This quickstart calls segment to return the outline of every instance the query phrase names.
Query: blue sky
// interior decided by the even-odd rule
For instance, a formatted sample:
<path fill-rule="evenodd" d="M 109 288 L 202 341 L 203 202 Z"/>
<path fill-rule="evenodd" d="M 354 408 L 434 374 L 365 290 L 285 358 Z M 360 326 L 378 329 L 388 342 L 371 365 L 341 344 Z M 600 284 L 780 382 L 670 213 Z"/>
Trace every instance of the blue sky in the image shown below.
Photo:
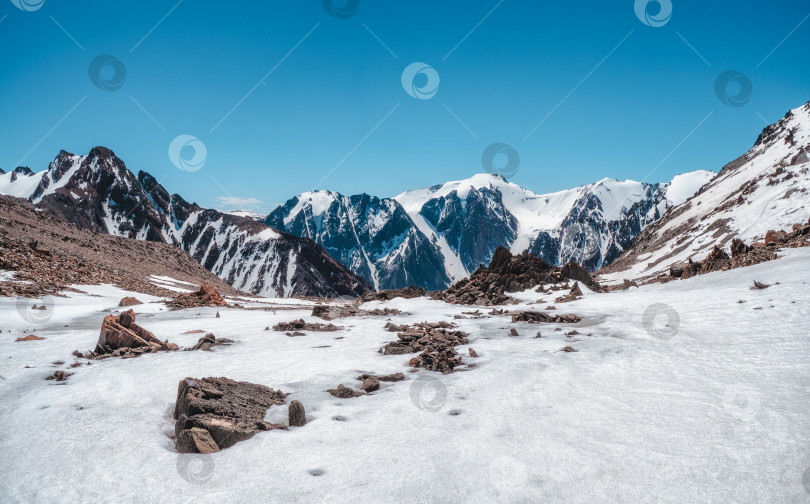
<path fill-rule="evenodd" d="M 61 149 L 84 155 L 95 145 L 111 147 L 132 171 L 147 170 L 172 191 L 205 206 L 227 207 L 229 203 L 261 211 L 313 187 L 386 196 L 483 172 L 482 153 L 494 142 L 510 145 L 520 160 L 512 181 L 538 192 L 552 192 L 609 177 L 664 182 L 679 173 L 697 169 L 717 170 L 750 147 L 763 127 L 810 99 L 810 4 L 801 0 L 695 2 L 672 0 L 669 18 L 667 2 L 650 2 L 637 17 L 634 1 L 543 2 L 510 0 L 360 1 L 356 7 L 336 0 L 337 13 L 350 10 L 343 18 L 332 16 L 320 0 L 229 2 L 182 0 L 129 2 L 32 0 L 0 0 L 0 40 L 2 44 L 0 166 L 7 171 L 20 163 L 42 171 Z M 401 82 L 404 69 L 417 62 L 434 69 L 432 83 L 424 72 L 415 76 L 416 89 L 433 96 L 410 96 Z M 740 72 L 724 88 L 725 104 L 715 90 L 718 77 L 729 71 Z M 170 144 L 183 134 L 173 159 L 169 156 Z M 510 170 L 502 154 L 495 164 Z"/>

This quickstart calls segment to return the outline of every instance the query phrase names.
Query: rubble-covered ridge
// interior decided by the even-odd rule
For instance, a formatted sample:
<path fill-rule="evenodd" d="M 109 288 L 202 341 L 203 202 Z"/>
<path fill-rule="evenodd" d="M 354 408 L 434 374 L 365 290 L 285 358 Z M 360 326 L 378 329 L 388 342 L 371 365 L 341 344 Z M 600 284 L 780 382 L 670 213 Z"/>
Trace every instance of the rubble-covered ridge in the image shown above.
<path fill-rule="evenodd" d="M 594 290 L 601 290 L 599 285 L 584 268 L 574 263 L 569 263 L 561 267 L 555 267 L 527 252 L 514 256 L 504 247 L 498 247 L 488 267 L 480 267 L 469 277 L 455 284 L 444 292 L 441 297 L 446 302 L 457 304 L 482 305 L 501 305 L 512 301 L 505 293 L 522 291 L 539 285 L 560 283 L 568 279 L 579 281 Z"/>
<path fill-rule="evenodd" d="M 280 322 L 272 327 L 274 331 L 305 331 L 328 332 L 337 331 L 341 329 L 340 327 L 333 324 L 311 323 L 306 322 L 302 319 L 298 319 L 290 322 Z"/>
<path fill-rule="evenodd" d="M 209 307 L 223 307 L 227 306 L 227 302 L 217 291 L 213 286 L 207 285 L 203 285 L 198 291 L 181 294 L 166 304 L 173 310 L 177 310 L 186 308 Z"/>
<path fill-rule="evenodd" d="M 239 382 L 226 378 L 207 377 L 202 379 L 186 378 L 179 382 L 177 397 L 174 413 L 175 420 L 176 450 L 182 453 L 209 453 L 218 451 L 250 438 L 258 432 L 287 427 L 263 421 L 267 410 L 274 405 L 285 405 L 287 394 L 262 385 L 245 382 Z"/>
<path fill-rule="evenodd" d="M 776 259 L 778 257 L 777 252 L 780 248 L 793 248 L 810 246 L 810 219 L 805 224 L 795 224 L 790 232 L 769 230 L 766 234 L 764 241 L 747 245 L 741 240 L 736 238 L 731 241 L 728 254 L 716 245 L 704 260 L 696 262 L 689 259 L 688 263 L 675 265 L 670 268 L 669 276 L 661 279 L 674 278 L 684 279 L 711 272 L 720 271 L 749 266 Z"/>
<path fill-rule="evenodd" d="M 398 289 L 381 290 L 377 292 L 368 292 L 361 296 L 359 299 L 364 302 L 373 301 L 386 301 L 397 298 L 411 299 L 428 295 L 440 294 L 438 291 L 427 291 L 422 287 L 417 288 L 412 285 L 404 288 Z"/>
<path fill-rule="evenodd" d="M 447 373 L 464 364 L 460 356 L 455 350 L 454 346 L 468 344 L 468 333 L 450 330 L 455 325 L 448 322 L 429 323 L 423 322 L 410 327 L 397 334 L 398 340 L 387 344 L 378 351 L 386 355 L 400 355 L 421 352 L 419 356 L 412 358 L 408 365 L 414 368 L 423 368 L 427 370 Z"/>

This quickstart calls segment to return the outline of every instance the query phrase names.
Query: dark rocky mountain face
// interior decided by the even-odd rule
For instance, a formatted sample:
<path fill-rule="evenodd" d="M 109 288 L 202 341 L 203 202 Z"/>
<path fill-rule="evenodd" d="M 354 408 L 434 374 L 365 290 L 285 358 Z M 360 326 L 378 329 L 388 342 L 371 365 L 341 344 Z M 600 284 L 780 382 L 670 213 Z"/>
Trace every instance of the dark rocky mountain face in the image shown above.
<path fill-rule="evenodd" d="M 136 178 L 110 149 L 96 147 L 86 156 L 78 156 L 62 151 L 43 174 L 28 199 L 36 205 L 86 230 L 141 240 L 168 243 L 182 248 L 207 269 L 240 290 L 270 296 L 321 296 L 360 295 L 372 289 L 369 285 L 328 256 L 324 250 L 310 240 L 280 232 L 252 219 L 230 215 L 189 203 L 177 194 L 170 195 L 149 173 L 141 171 Z"/>
<path fill-rule="evenodd" d="M 419 285 L 431 289 L 441 289 L 450 283 L 444 271 L 442 258 L 439 252 L 415 226 L 410 217 L 396 201 L 362 194 L 346 197 L 336 193 L 323 191 L 316 193 L 307 193 L 292 199 L 269 214 L 265 221 L 268 225 L 296 235 L 311 239 L 324 248 L 329 255 L 380 289 L 391 289 L 406 285 Z"/>
<path fill-rule="evenodd" d="M 517 220 L 504 206 L 502 194 L 490 187 L 472 188 L 465 199 L 461 199 L 455 190 L 446 196 L 429 200 L 422 207 L 420 213 L 436 232 L 442 234 L 450 247 L 459 257 L 468 272 L 474 271 L 479 265 L 488 264 L 497 248 L 505 244 L 512 244 L 517 236 Z"/>
<path fill-rule="evenodd" d="M 477 175 L 470 179 L 407 192 L 393 199 L 382 199 L 367 195 L 345 196 L 329 191 L 310 192 L 294 198 L 272 212 L 265 221 L 270 226 L 311 239 L 324 247 L 333 258 L 381 289 L 398 289 L 412 284 L 430 290 L 440 290 L 469 275 L 480 266 L 488 264 L 498 246 L 505 246 L 515 253 L 527 251 L 550 264 L 558 266 L 574 261 L 592 272 L 617 258 L 646 226 L 660 218 L 663 211 L 672 204 L 667 200 L 668 184 L 650 184 L 606 179 L 598 183 L 548 195 L 537 195 L 494 175 Z"/>

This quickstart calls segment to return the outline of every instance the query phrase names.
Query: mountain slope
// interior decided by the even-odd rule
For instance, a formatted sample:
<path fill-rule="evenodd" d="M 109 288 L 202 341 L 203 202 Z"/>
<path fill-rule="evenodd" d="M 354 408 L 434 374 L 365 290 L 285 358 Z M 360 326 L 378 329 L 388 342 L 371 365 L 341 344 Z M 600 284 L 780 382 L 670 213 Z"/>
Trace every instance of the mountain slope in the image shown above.
<path fill-rule="evenodd" d="M 697 194 L 672 209 L 659 221 L 646 228 L 631 248 L 605 272 L 604 279 L 615 279 L 649 277 L 667 271 L 671 265 L 684 262 L 691 258 L 698 260 L 703 259 L 715 244 L 724 248 L 735 236 L 746 242 L 762 240 L 769 229 L 790 229 L 793 224 L 807 221 L 810 216 L 810 113 L 810 102 L 788 112 L 783 119 L 765 128 L 749 151 L 724 167 L 718 175 Z"/>
<path fill-rule="evenodd" d="M 274 230 L 250 218 L 230 215 L 190 204 L 177 194 L 170 195 L 149 173 L 140 172 L 136 178 L 110 149 L 96 147 L 86 156 L 78 156 L 62 151 L 46 170 L 38 174 L 20 171 L 0 175 L 0 193 L 22 197 L 58 216 L 87 230 L 135 239 L 168 243 L 182 248 L 207 269 L 240 290 L 267 296 L 330 296 L 363 294 L 370 286 L 329 257 L 320 247 L 308 240 Z"/>

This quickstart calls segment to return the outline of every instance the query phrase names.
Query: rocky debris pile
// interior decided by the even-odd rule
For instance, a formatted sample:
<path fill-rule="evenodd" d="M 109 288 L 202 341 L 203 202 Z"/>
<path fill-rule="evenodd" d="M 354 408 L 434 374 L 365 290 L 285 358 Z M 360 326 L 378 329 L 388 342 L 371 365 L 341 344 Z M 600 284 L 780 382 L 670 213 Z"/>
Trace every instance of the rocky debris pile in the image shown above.
<path fill-rule="evenodd" d="M 538 323 L 576 323 L 581 321 L 580 317 L 574 314 L 561 314 L 557 315 L 543 312 L 527 311 L 519 311 L 511 314 L 513 323 L 520 322 L 527 322 L 531 324 Z"/>
<path fill-rule="evenodd" d="M 450 304 L 499 305 L 513 302 L 505 293 L 522 291 L 539 285 L 560 283 L 569 278 L 573 278 L 597 290 L 602 290 L 585 269 L 573 263 L 567 264 L 561 268 L 552 266 L 528 252 L 514 256 L 504 247 L 498 247 L 488 268 L 480 266 L 471 276 L 456 283 L 443 293 L 442 299 Z"/>
<path fill-rule="evenodd" d="M 225 338 L 221 338 L 217 339 L 213 333 L 209 333 L 204 336 L 200 338 L 196 344 L 192 347 L 185 349 L 188 351 L 194 351 L 199 350 L 208 351 L 212 351 L 211 348 L 215 346 L 228 346 L 232 344 L 233 340 Z"/>
<path fill-rule="evenodd" d="M 578 282 L 575 282 L 569 293 L 563 296 L 557 297 L 554 302 L 560 303 L 564 303 L 574 301 L 580 299 L 584 295 L 580 287 Z"/>
<path fill-rule="evenodd" d="M 366 393 L 362 391 L 357 390 L 347 387 L 340 383 L 336 389 L 328 389 L 327 391 L 334 397 L 343 399 L 356 397 L 366 395 Z"/>
<path fill-rule="evenodd" d="M 294 332 L 303 331 L 329 332 L 333 331 L 337 331 L 341 329 L 340 327 L 333 324 L 311 323 L 306 322 L 302 319 L 298 319 L 290 322 L 281 322 L 273 326 L 273 330 L 278 331 L 290 331 Z"/>
<path fill-rule="evenodd" d="M 385 329 L 390 332 L 399 332 L 404 331 L 408 329 L 408 325 L 398 325 L 394 324 L 391 322 L 387 322 L 383 329 Z"/>
<path fill-rule="evenodd" d="M 396 298 L 410 299 L 435 294 L 432 292 L 428 292 L 422 287 L 417 288 L 412 285 L 406 288 L 398 289 L 384 290 L 377 292 L 368 292 L 359 298 L 362 302 L 374 301 L 387 301 Z"/>
<path fill-rule="evenodd" d="M 33 334 L 30 334 L 24 337 L 18 337 L 15 341 L 15 342 L 19 342 L 34 341 L 47 339 Z"/>
<path fill-rule="evenodd" d="M 346 304 L 342 305 L 336 304 L 320 304 L 313 307 L 312 316 L 320 318 L 328 321 L 346 317 L 359 316 L 395 316 L 403 314 L 400 310 L 392 308 L 381 308 L 369 310 L 361 309 L 353 304 Z"/>
<path fill-rule="evenodd" d="M 143 302 L 134 297 L 125 297 L 120 300 L 118 307 L 126 307 L 138 305 L 143 304 Z"/>
<path fill-rule="evenodd" d="M 287 394 L 262 385 L 234 381 L 227 378 L 208 377 L 200 379 L 186 378 L 180 381 L 174 413 L 175 420 L 176 450 L 182 453 L 211 453 L 232 446 L 236 443 L 250 438 L 258 432 L 281 428 L 286 426 L 264 422 L 267 409 L 274 405 L 285 405 Z"/>
<path fill-rule="evenodd" d="M 53 381 L 65 381 L 68 377 L 73 375 L 73 373 L 66 372 L 61 370 L 57 370 L 51 375 L 45 378 L 46 380 Z"/>
<path fill-rule="evenodd" d="M 398 341 L 388 343 L 379 351 L 385 355 L 398 355 L 421 352 L 419 356 L 412 358 L 409 363 L 409 367 L 416 368 L 422 367 L 427 370 L 448 373 L 453 371 L 457 367 L 463 365 L 461 357 L 455 350 L 455 346 L 469 344 L 466 332 L 449 330 L 455 325 L 447 322 L 429 323 L 420 323 L 397 334 Z"/>
<path fill-rule="evenodd" d="M 398 372 L 393 374 L 385 375 L 376 375 L 365 373 L 357 377 L 357 380 L 364 381 L 368 379 L 373 377 L 382 382 L 395 382 L 402 381 L 406 378 L 403 373 Z"/>
<path fill-rule="evenodd" d="M 84 355 L 77 351 L 73 354 L 80 358 L 99 359 L 110 357 L 118 357 L 129 358 L 159 351 L 171 351 L 178 350 L 178 346 L 167 341 L 160 341 L 154 334 L 135 323 L 136 314 L 131 309 L 118 315 L 108 315 L 103 320 L 99 338 L 95 350 Z"/>
<path fill-rule="evenodd" d="M 166 304 L 173 310 L 177 310 L 186 308 L 209 307 L 223 307 L 227 306 L 227 302 L 217 291 L 213 286 L 207 285 L 203 285 L 199 291 L 181 294 Z"/>
<path fill-rule="evenodd" d="M 675 265 L 670 268 L 669 278 L 677 278 L 684 279 L 715 271 L 722 271 L 749 266 L 772 260 L 778 257 L 776 252 L 782 248 L 794 248 L 810 246 L 810 220 L 806 223 L 793 225 L 790 232 L 778 230 L 769 230 L 765 235 L 764 241 L 747 245 L 738 238 L 734 238 L 730 244 L 728 253 L 715 245 L 712 250 L 703 261 L 695 262 L 690 258 L 687 264 Z"/>
<path fill-rule="evenodd" d="M 300 401 L 294 400 L 290 404 L 288 410 L 288 425 L 291 426 L 300 427 L 305 425 L 307 421 L 304 407 Z"/>

